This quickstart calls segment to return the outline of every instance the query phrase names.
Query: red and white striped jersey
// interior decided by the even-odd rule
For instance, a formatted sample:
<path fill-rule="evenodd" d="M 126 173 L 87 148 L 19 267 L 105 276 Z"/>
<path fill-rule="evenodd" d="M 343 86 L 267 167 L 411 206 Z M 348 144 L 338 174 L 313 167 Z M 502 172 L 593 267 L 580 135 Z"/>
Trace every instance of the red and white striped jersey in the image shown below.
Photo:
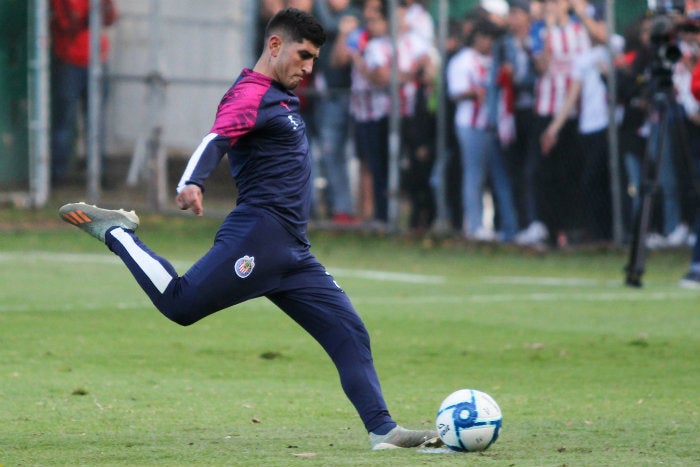
<path fill-rule="evenodd" d="M 448 64 L 446 74 L 448 95 L 453 98 L 478 88 L 486 88 L 492 60 L 490 56 L 483 55 L 470 48 L 464 48 L 455 54 Z M 455 114 L 455 124 L 459 127 L 467 127 L 481 129 L 486 129 L 488 124 L 487 107 L 484 102 L 471 99 L 464 99 L 457 102 Z"/>
<path fill-rule="evenodd" d="M 565 101 L 571 82 L 574 58 L 591 47 L 590 37 L 582 24 L 571 19 L 566 25 L 561 26 L 557 25 L 542 29 L 544 45 L 547 52 L 552 55 L 547 70 L 537 79 L 535 109 L 536 113 L 541 116 L 552 116 L 556 114 Z"/>
<path fill-rule="evenodd" d="M 352 75 L 351 98 L 351 114 L 359 121 L 372 121 L 389 115 L 391 108 L 390 86 L 382 86 L 374 85 L 356 69 L 353 69 Z M 420 59 L 429 53 L 429 44 L 418 35 L 410 32 L 401 35 L 398 40 L 398 68 L 401 73 L 408 73 L 412 71 Z M 392 43 L 388 36 L 371 39 L 368 43 L 363 55 L 367 67 L 371 70 L 391 65 L 392 56 Z M 400 115 L 405 116 L 413 115 L 415 110 L 416 94 L 418 87 L 416 80 L 409 80 L 401 85 L 399 90 L 400 106 Z"/>
<path fill-rule="evenodd" d="M 357 68 L 353 66 L 352 75 L 350 110 L 351 115 L 360 122 L 375 121 L 389 115 L 391 110 L 391 100 L 388 86 L 379 86 L 374 84 Z M 391 42 L 388 36 L 369 39 L 363 54 L 363 58 L 370 71 L 391 62 L 392 49 Z"/>
<path fill-rule="evenodd" d="M 430 44 L 420 35 L 410 31 L 401 34 L 398 40 L 398 68 L 400 73 L 405 74 L 414 73 L 417 68 L 417 64 L 426 56 L 430 53 Z M 417 76 L 413 79 L 408 81 L 401 86 L 400 90 L 401 116 L 412 116 L 415 112 L 416 97 L 418 89 Z"/>

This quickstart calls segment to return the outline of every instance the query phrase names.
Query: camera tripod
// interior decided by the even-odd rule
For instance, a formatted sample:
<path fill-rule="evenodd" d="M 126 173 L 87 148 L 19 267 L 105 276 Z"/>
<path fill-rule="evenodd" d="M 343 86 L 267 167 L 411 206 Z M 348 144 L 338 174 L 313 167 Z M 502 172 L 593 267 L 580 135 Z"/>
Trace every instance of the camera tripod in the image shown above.
<path fill-rule="evenodd" d="M 677 119 L 675 127 L 671 127 L 669 122 L 673 117 L 671 113 L 671 107 L 674 103 L 673 88 L 669 78 L 657 82 L 657 91 L 652 94 L 649 117 L 652 126 L 652 130 L 647 143 L 641 168 L 639 188 L 640 199 L 635 214 L 633 228 L 633 236 L 630 249 L 629 261 L 625 268 L 626 273 L 625 284 L 634 287 L 642 287 L 641 277 L 644 273 L 647 253 L 646 244 L 646 239 L 654 207 L 654 199 L 659 190 L 659 175 L 662 168 L 663 158 L 672 156 L 666 150 L 666 146 L 669 142 L 669 130 L 675 130 L 673 135 L 677 142 L 677 146 L 682 156 L 681 158 L 691 178 L 691 183 L 696 196 L 700 197 L 700 180 L 694 172 L 690 150 L 689 137 L 684 126 L 681 121 Z"/>
<path fill-rule="evenodd" d="M 652 95 L 650 116 L 652 124 L 652 133 L 648 139 L 642 163 L 639 185 L 639 192 L 640 200 L 636 210 L 633 227 L 633 236 L 630 249 L 629 261 L 625 269 L 626 273 L 625 284 L 632 287 L 642 287 L 641 279 L 645 269 L 647 252 L 645 243 L 652 216 L 654 198 L 659 189 L 659 175 L 662 159 L 664 155 L 669 126 L 669 110 L 672 100 L 671 89 L 662 89 Z M 656 139 L 651 139 L 654 135 L 653 131 L 656 131 Z"/>

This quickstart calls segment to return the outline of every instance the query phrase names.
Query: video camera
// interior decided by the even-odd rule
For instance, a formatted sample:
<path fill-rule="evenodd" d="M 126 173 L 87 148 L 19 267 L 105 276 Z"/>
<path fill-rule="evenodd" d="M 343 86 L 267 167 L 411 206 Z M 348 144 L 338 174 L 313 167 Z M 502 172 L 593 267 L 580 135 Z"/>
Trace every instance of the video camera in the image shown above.
<path fill-rule="evenodd" d="M 673 86 L 672 79 L 673 65 L 682 58 L 682 51 L 675 42 L 677 19 L 686 14 L 686 3 L 694 3 L 685 0 L 647 0 L 648 11 L 652 18 L 650 33 L 650 41 L 654 51 L 651 66 L 651 78 L 657 90 L 668 90 Z"/>

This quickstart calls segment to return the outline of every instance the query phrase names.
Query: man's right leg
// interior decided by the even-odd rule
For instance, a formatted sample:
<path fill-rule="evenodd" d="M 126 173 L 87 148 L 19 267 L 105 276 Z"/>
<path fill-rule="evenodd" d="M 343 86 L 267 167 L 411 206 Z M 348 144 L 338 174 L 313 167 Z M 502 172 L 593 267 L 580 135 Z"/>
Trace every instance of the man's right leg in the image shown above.
<path fill-rule="evenodd" d="M 186 326 L 222 309 L 260 295 L 274 286 L 274 281 L 247 279 L 234 273 L 240 260 L 250 253 L 251 261 L 260 249 L 240 240 L 246 233 L 257 225 L 265 229 L 264 222 L 258 217 L 232 213 L 222 227 L 212 248 L 182 276 L 178 276 L 176 270 L 166 259 L 159 256 L 149 249 L 134 233 L 139 224 L 138 218 L 134 212 L 103 209 L 83 203 L 74 203 L 63 206 L 60 211 L 61 217 L 103 242 L 122 259 L 138 283 L 160 312 L 175 323 Z M 256 268 L 256 273 L 264 278 L 266 264 Z M 275 249 L 271 254 L 281 255 Z"/>
<path fill-rule="evenodd" d="M 409 430 L 397 425 L 390 415 L 383 396 L 371 353 L 369 335 L 364 324 L 346 295 L 325 270 L 309 253 L 305 260 L 300 258 L 300 263 L 306 263 L 306 267 L 287 277 L 279 291 L 266 296 L 308 332 L 323 348 L 336 366 L 344 392 L 354 406 L 370 436 L 370 445 L 373 450 L 439 445 L 437 432 L 432 430 Z"/>

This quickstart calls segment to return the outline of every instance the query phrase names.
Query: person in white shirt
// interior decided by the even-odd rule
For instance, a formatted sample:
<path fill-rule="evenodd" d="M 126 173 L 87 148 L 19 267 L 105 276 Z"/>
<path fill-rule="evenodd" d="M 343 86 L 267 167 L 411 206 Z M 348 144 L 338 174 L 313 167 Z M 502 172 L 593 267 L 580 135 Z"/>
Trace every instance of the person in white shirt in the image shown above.
<path fill-rule="evenodd" d="M 447 89 L 449 97 L 456 102 L 455 129 L 460 146 L 463 172 L 462 189 L 464 216 L 464 233 L 467 238 L 480 241 L 495 240 L 494 234 L 483 224 L 483 194 L 486 181 L 490 174 L 500 219 L 500 224 L 503 231 L 502 241 L 512 241 L 517 231 L 518 224 L 512 197 L 512 190 L 503 159 L 498 133 L 488 127 L 488 111 L 485 99 L 492 61 L 491 50 L 494 38 L 499 31 L 490 21 L 479 21 L 467 41 L 467 46 L 455 54 L 448 64 L 447 71 Z M 500 105 L 501 111 L 505 111 L 505 100 Z"/>
<path fill-rule="evenodd" d="M 401 4 L 406 7 L 405 17 L 404 20 L 409 29 L 423 38 L 427 43 L 432 44 L 435 40 L 435 29 L 432 17 L 425 7 L 425 0 L 402 0 Z"/>

